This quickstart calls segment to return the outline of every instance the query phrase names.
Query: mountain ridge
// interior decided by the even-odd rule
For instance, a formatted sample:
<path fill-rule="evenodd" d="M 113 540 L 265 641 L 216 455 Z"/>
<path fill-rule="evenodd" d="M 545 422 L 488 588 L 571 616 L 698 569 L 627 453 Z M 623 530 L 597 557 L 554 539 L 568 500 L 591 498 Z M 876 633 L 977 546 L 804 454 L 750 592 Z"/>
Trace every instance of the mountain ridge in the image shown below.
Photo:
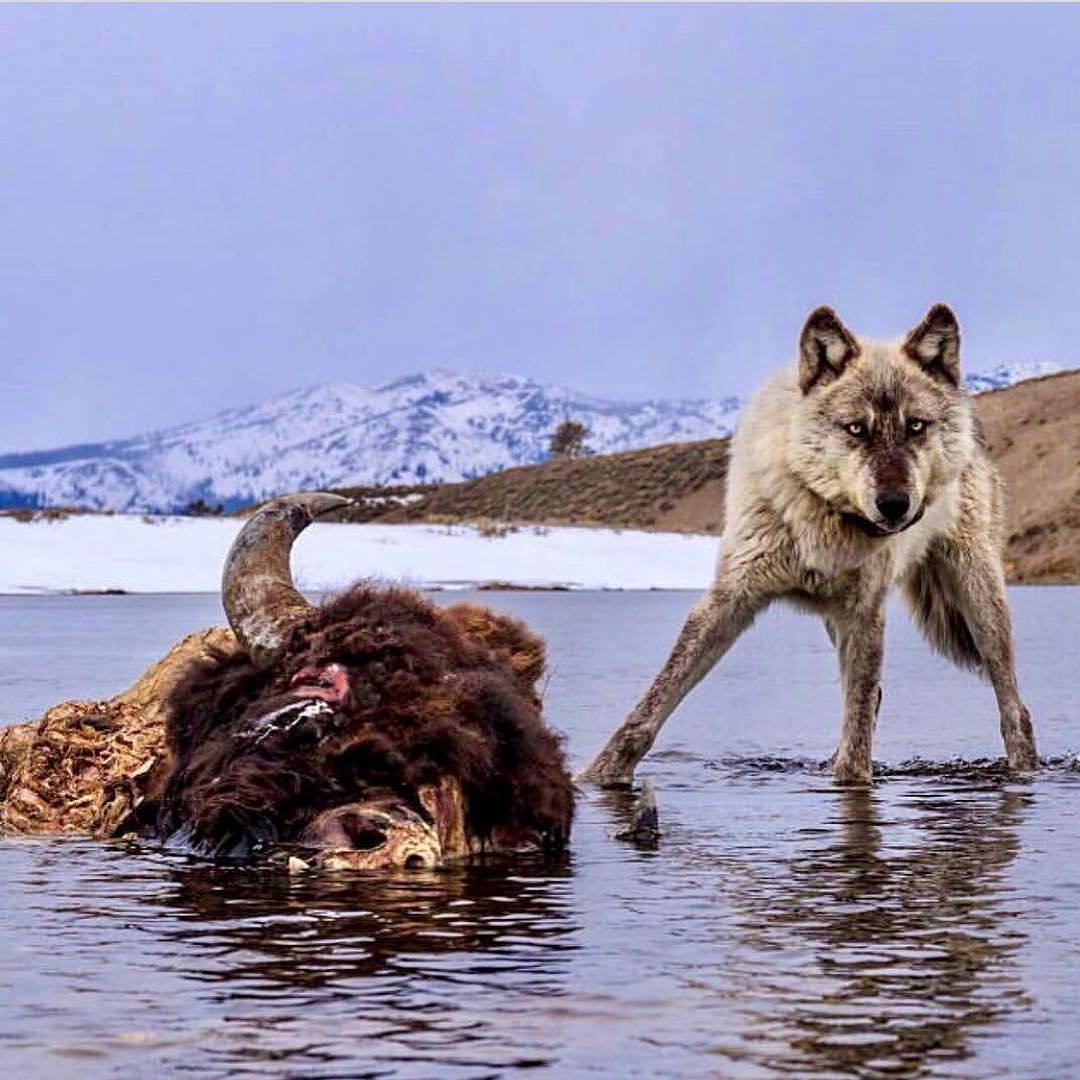
<path fill-rule="evenodd" d="M 231 509 L 289 490 L 356 485 L 403 485 L 465 480 L 546 459 L 549 436 L 560 421 L 572 417 L 590 428 L 589 445 L 596 453 L 612 453 L 666 443 L 681 443 L 730 434 L 742 404 L 740 398 L 611 401 L 526 377 L 507 375 L 464 375 L 437 369 L 401 377 L 375 388 L 348 383 L 310 385 L 252 405 L 227 409 L 207 418 L 122 439 L 0 455 L 0 508 L 66 506 L 134 512 L 176 512 L 199 499 Z M 996 389 L 1050 369 L 1051 365 L 1005 365 L 967 377 L 972 390 Z"/>

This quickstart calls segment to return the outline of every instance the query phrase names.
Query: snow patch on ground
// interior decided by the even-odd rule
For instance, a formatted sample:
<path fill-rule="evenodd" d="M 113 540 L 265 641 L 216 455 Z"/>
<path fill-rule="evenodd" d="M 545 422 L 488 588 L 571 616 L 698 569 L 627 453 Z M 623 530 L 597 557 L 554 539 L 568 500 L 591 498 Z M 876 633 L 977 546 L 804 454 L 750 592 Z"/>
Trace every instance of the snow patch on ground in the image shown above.
<path fill-rule="evenodd" d="M 702 589 L 711 579 L 719 544 L 715 536 L 561 527 L 525 527 L 501 537 L 486 537 L 470 526 L 324 524 L 312 526 L 296 541 L 292 565 L 298 586 L 307 591 L 339 590 L 364 577 L 421 586 L 464 587 L 496 581 L 534 587 L 561 586 L 592 589 Z M 132 592 L 217 592 L 224 558 L 242 523 L 235 520 L 162 517 L 76 515 L 61 520 L 25 522 L 0 517 L 0 593 L 38 593 L 116 589 Z"/>

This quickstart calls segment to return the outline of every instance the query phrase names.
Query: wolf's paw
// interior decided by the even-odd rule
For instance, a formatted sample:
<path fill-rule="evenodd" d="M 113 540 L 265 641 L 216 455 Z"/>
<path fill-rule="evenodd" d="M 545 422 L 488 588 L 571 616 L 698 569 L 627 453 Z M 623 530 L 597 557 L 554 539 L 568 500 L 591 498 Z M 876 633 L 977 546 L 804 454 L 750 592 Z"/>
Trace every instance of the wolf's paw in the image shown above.
<path fill-rule="evenodd" d="M 834 780 L 841 785 L 866 786 L 871 783 L 872 775 L 872 767 L 870 763 L 858 763 L 851 759 L 835 755 L 831 764 Z"/>
<path fill-rule="evenodd" d="M 1039 763 L 1030 713 L 1026 706 L 1022 705 L 1002 716 L 1002 731 L 1009 768 L 1018 772 L 1030 772 L 1039 768 Z"/>
<path fill-rule="evenodd" d="M 1028 742 L 1022 745 L 1009 747 L 1006 754 L 1007 763 L 1010 770 L 1021 773 L 1036 771 L 1040 766 L 1040 761 L 1033 742 Z"/>
<path fill-rule="evenodd" d="M 1040 762 L 1038 757 L 1034 750 L 1020 754 L 1012 754 L 1008 755 L 1007 760 L 1008 766 L 1011 771 L 1019 773 L 1030 773 L 1038 770 L 1040 766 Z"/>

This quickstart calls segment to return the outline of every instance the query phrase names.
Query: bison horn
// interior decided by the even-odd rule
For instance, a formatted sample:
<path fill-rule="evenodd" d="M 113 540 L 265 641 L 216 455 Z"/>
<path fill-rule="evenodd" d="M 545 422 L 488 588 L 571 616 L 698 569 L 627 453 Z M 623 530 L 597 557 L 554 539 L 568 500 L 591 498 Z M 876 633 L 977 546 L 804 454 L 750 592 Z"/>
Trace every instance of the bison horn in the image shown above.
<path fill-rule="evenodd" d="M 273 663 L 296 623 L 312 610 L 312 606 L 294 586 L 290 568 L 290 554 L 293 543 L 300 533 L 318 517 L 351 504 L 351 500 L 334 494 L 314 492 L 284 496 L 262 506 L 248 520 L 236 538 L 225 560 L 222 579 L 222 603 L 230 625 L 241 645 L 257 666 L 268 667 Z"/>

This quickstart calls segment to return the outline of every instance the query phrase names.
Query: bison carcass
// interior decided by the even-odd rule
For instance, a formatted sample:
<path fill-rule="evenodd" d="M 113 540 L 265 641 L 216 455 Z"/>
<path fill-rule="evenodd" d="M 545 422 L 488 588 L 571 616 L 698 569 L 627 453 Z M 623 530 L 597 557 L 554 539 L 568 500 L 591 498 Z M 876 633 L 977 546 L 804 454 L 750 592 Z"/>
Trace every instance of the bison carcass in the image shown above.
<path fill-rule="evenodd" d="M 293 867 L 372 868 L 437 865 L 449 859 L 486 851 L 559 850 L 568 840 L 574 797 L 559 739 L 542 720 L 537 685 L 545 666 L 543 643 L 519 622 L 474 604 L 437 607 L 413 590 L 361 584 L 317 607 L 305 600 L 293 585 L 288 560 L 293 541 L 314 519 L 347 503 L 338 496 L 316 493 L 280 498 L 261 509 L 245 524 L 226 560 L 222 599 L 231 629 L 206 630 L 183 640 L 126 692 L 106 702 L 71 702 L 50 709 L 40 721 L 0 731 L 0 829 L 24 833 L 83 832 L 98 836 L 150 835 L 214 858 L 287 860 Z"/>

